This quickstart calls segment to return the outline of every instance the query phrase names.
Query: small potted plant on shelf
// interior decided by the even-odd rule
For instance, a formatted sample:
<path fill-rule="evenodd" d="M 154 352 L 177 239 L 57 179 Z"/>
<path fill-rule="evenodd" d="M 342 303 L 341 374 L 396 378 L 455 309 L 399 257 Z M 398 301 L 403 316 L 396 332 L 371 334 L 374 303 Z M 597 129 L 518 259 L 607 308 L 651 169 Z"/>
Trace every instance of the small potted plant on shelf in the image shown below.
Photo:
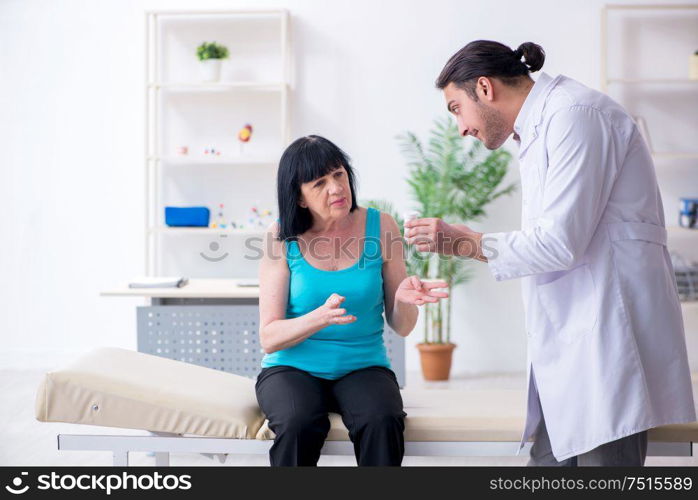
<path fill-rule="evenodd" d="M 487 153 L 481 143 L 476 140 L 466 152 L 465 142 L 458 132 L 456 124 L 449 118 L 436 120 L 426 147 L 411 131 L 399 137 L 403 153 L 408 158 L 409 174 L 407 180 L 415 206 L 420 218 L 433 217 L 441 218 L 450 223 L 463 223 L 479 219 L 486 215 L 484 207 L 497 198 L 514 191 L 514 184 L 498 190 L 511 158 L 511 153 L 501 149 Z M 453 293 L 446 300 L 424 305 L 424 323 L 423 340 L 418 346 L 423 375 L 426 380 L 447 380 L 450 375 L 453 351 L 457 344 L 451 342 L 451 311 Z M 415 274 L 424 279 L 437 279 L 445 281 L 450 289 L 469 280 L 470 272 L 467 261 L 463 258 L 420 252 L 411 247 L 407 251 L 406 263 L 409 275 Z M 404 232 L 403 220 L 388 201 L 372 200 L 366 204 L 391 214 Z"/>
<path fill-rule="evenodd" d="M 201 76 L 203 81 L 208 82 L 215 82 L 220 79 L 221 67 L 221 63 L 223 59 L 227 59 L 229 54 L 228 48 L 215 42 L 203 42 L 197 49 L 197 55 L 201 64 Z"/>

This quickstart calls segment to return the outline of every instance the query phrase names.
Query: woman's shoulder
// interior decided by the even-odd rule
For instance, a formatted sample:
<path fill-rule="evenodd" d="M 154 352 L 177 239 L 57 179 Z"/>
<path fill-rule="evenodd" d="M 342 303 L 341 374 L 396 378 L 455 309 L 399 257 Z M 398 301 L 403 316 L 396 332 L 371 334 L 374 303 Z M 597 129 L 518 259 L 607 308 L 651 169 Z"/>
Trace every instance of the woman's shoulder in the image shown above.
<path fill-rule="evenodd" d="M 285 246 L 285 242 L 279 239 L 280 225 L 278 221 L 274 221 L 266 229 L 264 237 L 264 246 L 265 244 L 264 252 L 271 252 L 272 255 L 285 258 L 286 254 Z"/>
<path fill-rule="evenodd" d="M 386 225 L 394 223 L 396 224 L 394 219 L 391 214 L 380 209 L 376 207 L 368 206 L 367 207 L 357 206 L 357 213 L 363 215 L 363 212 L 366 212 L 366 217 L 369 217 L 370 212 L 375 213 L 374 217 L 378 215 L 382 227 Z"/>
<path fill-rule="evenodd" d="M 373 209 L 379 212 L 381 233 L 382 235 L 394 233 L 400 233 L 399 227 L 394 217 L 390 213 L 377 209 Z"/>
<path fill-rule="evenodd" d="M 278 220 L 276 220 L 269 224 L 266 229 L 265 234 L 268 238 L 272 238 L 273 239 L 278 240 L 279 233 L 280 229 L 280 225 Z"/>
<path fill-rule="evenodd" d="M 384 252 L 386 247 L 390 246 L 401 239 L 402 235 L 399 227 L 394 217 L 388 212 L 376 208 L 372 208 L 378 213 L 379 228 L 376 234 L 378 234 Z"/>
<path fill-rule="evenodd" d="M 377 208 L 369 206 L 365 207 L 357 206 L 357 213 L 359 220 L 364 220 L 367 230 L 375 235 L 379 231 L 382 236 L 385 232 L 385 228 L 389 226 L 392 218 L 389 213 L 384 212 Z M 365 215 L 361 212 L 365 212 Z"/>
<path fill-rule="evenodd" d="M 396 251 L 401 252 L 401 247 L 395 247 L 395 245 L 399 245 L 402 240 L 402 235 L 399 227 L 394 217 L 388 212 L 382 211 L 378 209 L 373 209 L 378 211 L 380 223 L 380 240 L 381 254 L 384 264 L 391 260 L 390 256 Z"/>

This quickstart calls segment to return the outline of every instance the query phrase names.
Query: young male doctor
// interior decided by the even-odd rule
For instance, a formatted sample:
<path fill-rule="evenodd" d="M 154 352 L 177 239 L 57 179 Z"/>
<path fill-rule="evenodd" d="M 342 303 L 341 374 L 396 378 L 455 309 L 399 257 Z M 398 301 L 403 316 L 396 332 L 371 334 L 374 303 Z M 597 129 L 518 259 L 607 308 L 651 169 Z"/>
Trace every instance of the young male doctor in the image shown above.
<path fill-rule="evenodd" d="M 489 149 L 499 148 L 511 133 L 518 144 L 522 194 L 522 229 L 503 233 L 478 233 L 463 225 L 451 225 L 439 219 L 418 219 L 405 223 L 407 240 L 420 250 L 473 258 L 487 262 L 495 280 L 522 278 L 528 340 L 528 409 L 521 446 L 533 436 L 529 465 L 644 465 L 648 429 L 662 425 L 696 421 L 681 312 L 674 275 L 667 250 L 663 208 L 650 152 L 628 113 L 609 97 L 562 75 L 554 77 L 542 73 L 534 83 L 529 74 L 543 67 L 544 51 L 534 43 L 525 43 L 514 50 L 496 41 L 472 41 L 449 59 L 435 83 L 443 91 L 449 111 L 455 115 L 461 135 L 477 137 Z"/>

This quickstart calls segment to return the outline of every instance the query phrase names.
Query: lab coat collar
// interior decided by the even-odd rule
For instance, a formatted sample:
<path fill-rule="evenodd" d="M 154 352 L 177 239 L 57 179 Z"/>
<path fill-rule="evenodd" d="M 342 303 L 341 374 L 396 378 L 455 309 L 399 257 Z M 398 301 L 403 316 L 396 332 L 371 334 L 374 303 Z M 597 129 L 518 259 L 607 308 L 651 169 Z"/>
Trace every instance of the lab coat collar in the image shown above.
<path fill-rule="evenodd" d="M 551 90 L 556 86 L 561 76 L 553 78 L 544 72 L 539 75 L 525 100 L 518 114 L 514 124 L 514 131 L 519 138 L 520 151 L 519 155 L 523 154 L 529 145 L 537 136 L 537 128 L 540 124 L 542 120 L 542 112 L 544 108 L 546 99 Z"/>

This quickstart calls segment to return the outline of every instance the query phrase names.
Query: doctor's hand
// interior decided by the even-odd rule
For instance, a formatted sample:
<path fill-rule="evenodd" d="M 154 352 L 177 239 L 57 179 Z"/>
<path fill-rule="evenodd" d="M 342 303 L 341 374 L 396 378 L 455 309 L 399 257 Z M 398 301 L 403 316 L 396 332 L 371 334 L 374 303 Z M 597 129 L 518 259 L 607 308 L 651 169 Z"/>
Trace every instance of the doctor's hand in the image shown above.
<path fill-rule="evenodd" d="M 356 316 L 346 314 L 346 309 L 340 307 L 346 298 L 336 293 L 331 294 L 323 305 L 313 311 L 317 319 L 322 327 L 339 324 L 348 324 L 357 320 Z"/>
<path fill-rule="evenodd" d="M 434 281 L 424 282 L 416 275 L 405 278 L 398 287 L 395 294 L 395 300 L 406 304 L 421 305 L 425 303 L 433 303 L 437 302 L 442 298 L 447 298 L 450 293 L 443 291 L 437 291 L 436 289 L 449 287 L 445 281 Z"/>
<path fill-rule="evenodd" d="M 455 224 L 449 224 L 438 218 L 422 218 L 409 220 L 404 223 L 405 231 L 405 238 L 408 244 L 415 246 L 416 250 L 423 252 L 433 252 L 445 255 L 453 255 L 474 258 L 485 261 L 481 251 L 481 244 L 482 234 L 474 231 L 465 225 Z"/>

